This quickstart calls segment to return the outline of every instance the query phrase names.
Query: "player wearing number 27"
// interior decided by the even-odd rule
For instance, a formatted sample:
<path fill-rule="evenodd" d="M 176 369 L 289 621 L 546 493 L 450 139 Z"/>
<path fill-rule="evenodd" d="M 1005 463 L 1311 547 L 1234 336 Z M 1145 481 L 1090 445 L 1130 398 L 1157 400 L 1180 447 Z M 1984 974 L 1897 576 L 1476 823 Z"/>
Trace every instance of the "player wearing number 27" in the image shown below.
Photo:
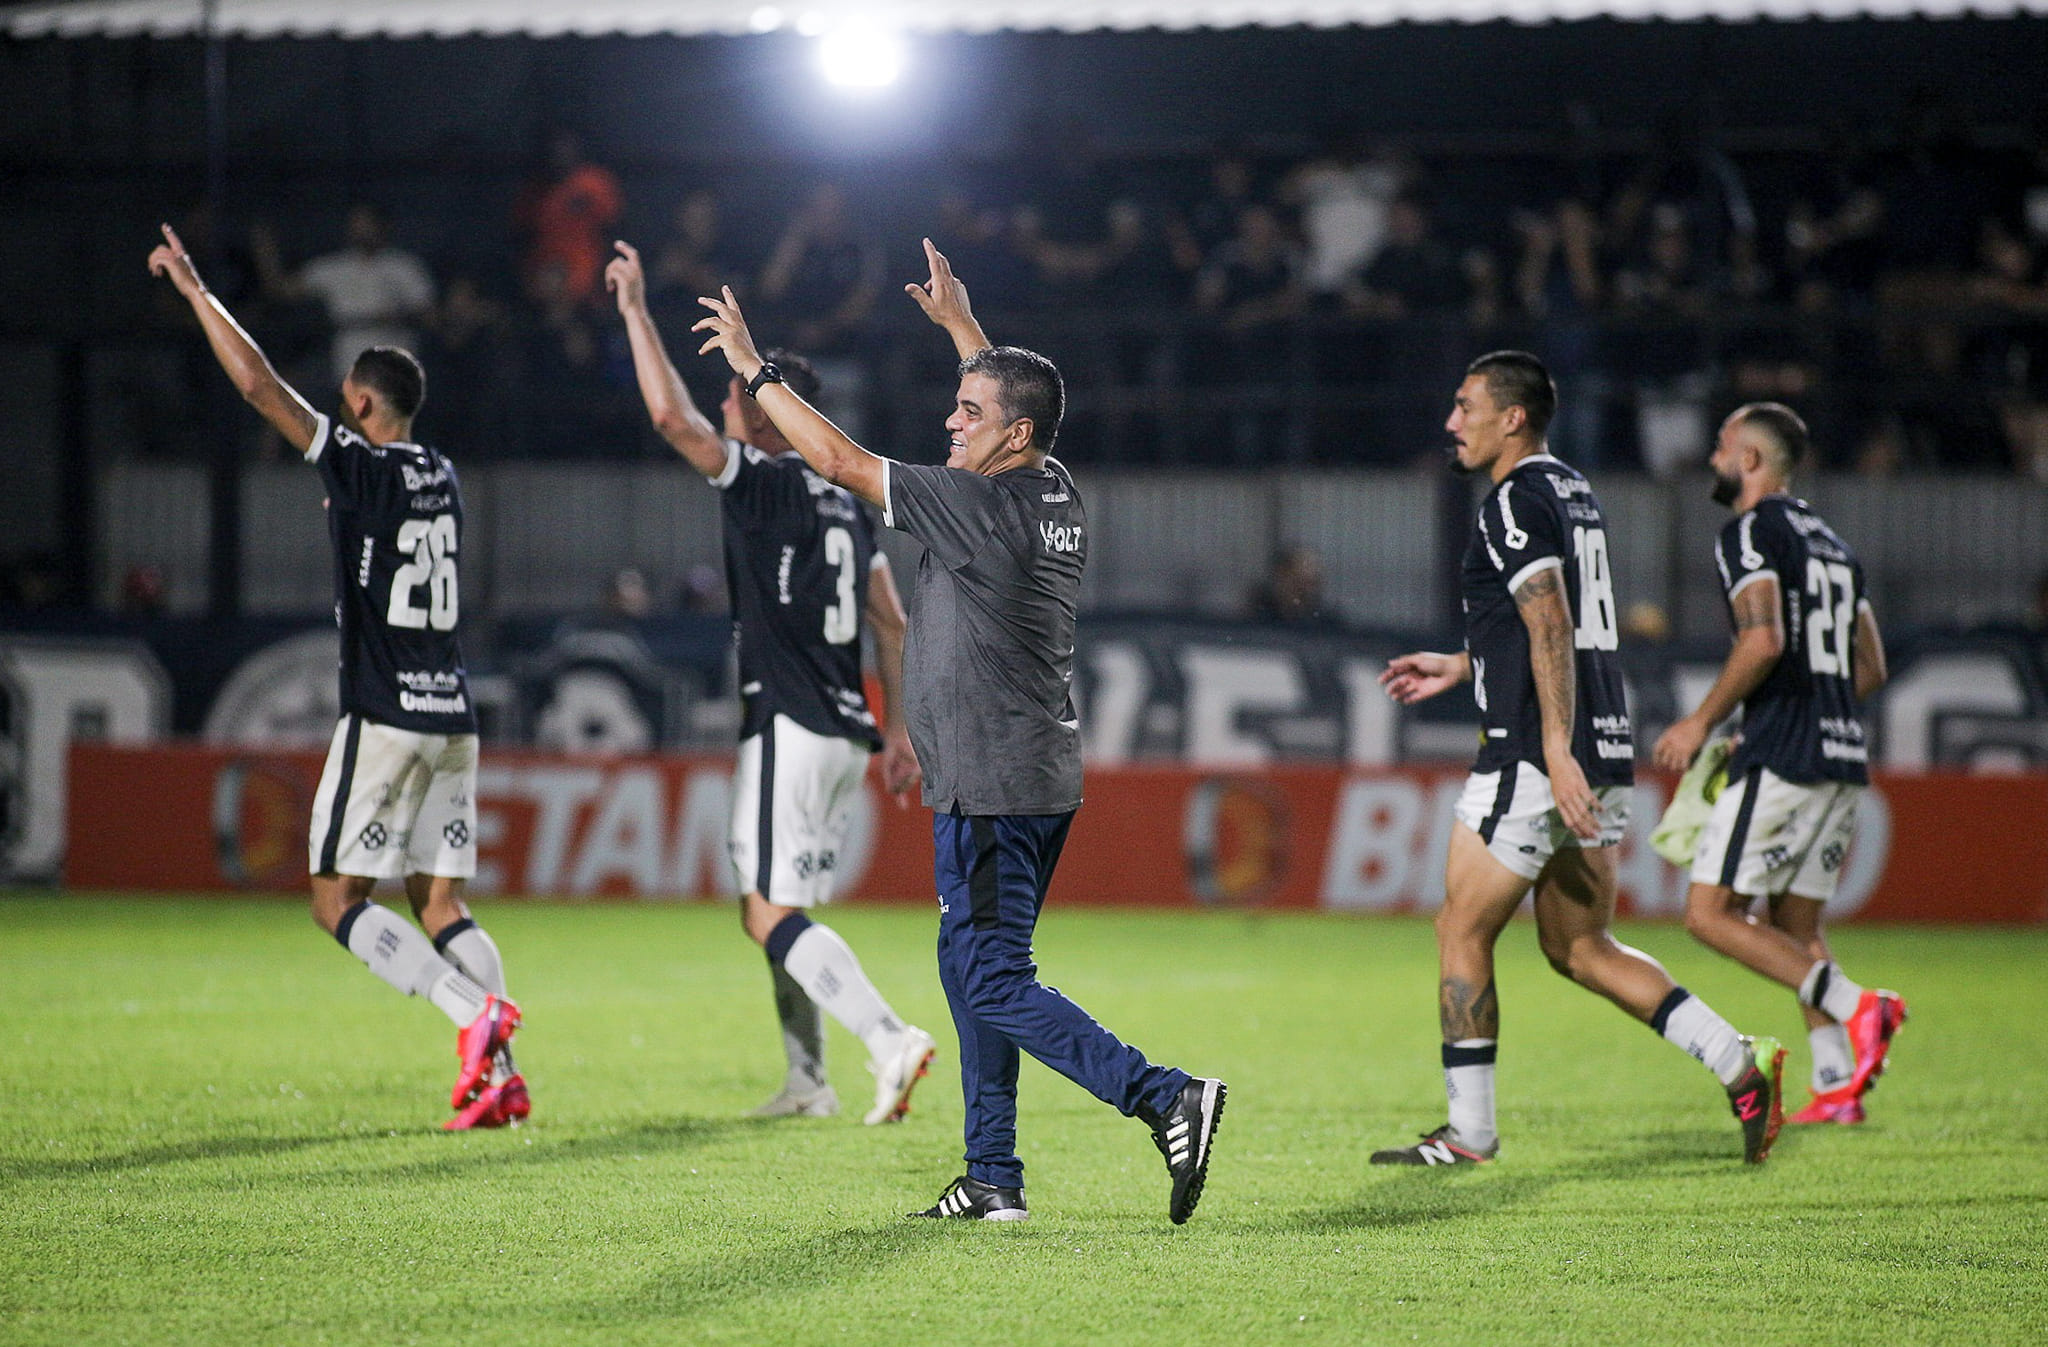
<path fill-rule="evenodd" d="M 1698 707 L 1667 730 L 1652 750 L 1658 766 L 1682 772 L 1700 751 L 1711 729 L 1741 705 L 1744 719 L 1722 788 L 1696 847 L 1687 902 L 1687 926 L 1702 942 L 1796 992 L 1810 1032 L 1813 1098 L 1793 1122 L 1854 1124 L 1864 1120 L 1863 1098 L 1884 1068 L 1890 1042 L 1906 1018 L 1905 1002 L 1893 992 L 1859 987 L 1833 962 L 1821 928 L 1821 912 L 1836 890 L 1868 772 L 1861 703 L 1886 681 L 1885 655 L 1860 564 L 1846 542 L 1788 488 L 1808 445 L 1807 427 L 1789 407 L 1755 402 L 1734 411 L 1722 425 L 1710 460 L 1716 502 L 1735 511 L 1716 542 L 1716 561 L 1735 633 L 1721 673 Z M 1759 897 L 1767 910 L 1754 916 L 1749 910 Z"/>
<path fill-rule="evenodd" d="M 935 1050 L 932 1036 L 898 1018 L 840 934 L 807 914 L 832 896 L 837 863 L 871 753 L 880 748 L 883 785 L 900 798 L 921 779 L 901 702 L 905 621 L 886 557 L 876 547 L 873 523 L 858 500 L 811 469 L 735 377 L 728 381 L 721 434 L 697 408 L 669 358 L 646 301 L 644 272 L 637 250 L 621 241 L 604 275 L 627 328 L 638 381 L 653 424 L 681 457 L 719 489 L 728 587 L 738 636 L 743 719 L 734 782 L 729 851 L 737 878 L 744 929 L 767 954 L 787 1061 L 785 1084 L 755 1116 L 821 1116 L 837 1113 L 838 1099 L 826 1076 L 820 1007 L 838 1020 L 868 1048 L 876 1094 L 862 1121 L 872 1125 L 900 1120 Z M 873 636 L 888 728 L 879 734 L 862 686 L 862 630 Z M 814 397 L 818 379 L 798 357 L 774 351 L 786 378 Z"/>
<path fill-rule="evenodd" d="M 508 1125 L 529 1116 L 530 1097 L 508 1049 L 521 1012 L 506 996 L 502 961 L 495 943 L 471 917 L 461 894 L 475 867 L 478 736 L 457 635 L 462 508 L 454 467 L 438 452 L 410 441 L 411 424 L 425 397 L 424 375 L 411 353 L 377 346 L 360 354 L 341 384 L 341 424 L 318 412 L 277 375 L 263 353 L 201 280 L 178 236 L 167 226 L 147 265 L 171 281 L 191 306 L 219 362 L 245 398 L 321 475 L 335 560 L 336 614 L 341 636 L 340 717 L 313 805 L 309 844 L 313 919 L 382 979 L 404 994 L 423 996 L 457 1024 L 459 1068 L 447 1130 Z M 370 898 L 379 879 L 401 879 L 424 934 Z"/>
<path fill-rule="evenodd" d="M 1411 705 L 1471 680 L 1483 727 L 1480 751 L 1456 810 L 1446 870 L 1446 899 L 1436 921 L 1440 963 L 1439 1007 L 1449 1121 L 1413 1145 L 1374 1152 L 1373 1164 L 1453 1165 L 1489 1162 L 1498 1152 L 1494 1081 L 1500 1018 L 1492 952 L 1499 936 L 1533 886 L 1538 942 L 1554 970 L 1606 998 L 1711 1069 L 1726 1088 L 1751 1163 L 1766 1159 L 1781 1118 L 1778 1085 L 1783 1050 L 1773 1039 L 1749 1039 L 1671 979 L 1654 959 L 1615 940 L 1609 931 L 1615 900 L 1615 849 L 1627 828 L 1634 750 L 1622 679 L 1604 516 L 1585 476 L 1548 453 L 1544 434 L 1557 405 L 1554 384 L 1536 356 L 1512 351 L 1484 355 L 1469 366 L 1448 421 L 1458 470 L 1486 473 L 1494 485 L 1481 505 L 1461 570 L 1467 649 L 1453 654 L 1417 653 L 1392 659 L 1381 681 L 1395 700 Z"/>

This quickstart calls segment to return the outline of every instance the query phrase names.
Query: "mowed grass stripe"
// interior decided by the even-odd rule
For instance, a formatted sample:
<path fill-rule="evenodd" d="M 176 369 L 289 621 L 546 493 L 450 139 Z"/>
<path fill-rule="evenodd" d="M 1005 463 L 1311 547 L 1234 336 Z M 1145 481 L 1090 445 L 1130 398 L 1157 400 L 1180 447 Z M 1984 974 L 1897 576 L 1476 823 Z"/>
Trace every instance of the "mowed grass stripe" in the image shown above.
<path fill-rule="evenodd" d="M 1005 1229 L 906 1222 L 960 1168 L 957 1057 L 933 962 L 934 915 L 921 905 L 831 913 L 898 1011 L 934 1031 L 942 1052 L 905 1125 L 869 1130 L 854 1122 L 870 1090 L 858 1044 L 833 1027 L 832 1070 L 850 1117 L 762 1124 L 737 1116 L 775 1090 L 782 1067 L 764 967 L 727 906 L 505 903 L 482 908 L 528 1017 L 518 1043 L 537 1109 L 522 1131 L 443 1136 L 454 1034 L 429 1006 L 397 997 L 312 927 L 298 902 L 14 894 L 0 906 L 0 1344 L 454 1342 L 490 1335 L 539 1343 L 984 1342 L 2035 1342 L 2048 1335 L 2048 1057 L 2033 1030 L 2048 1009 L 2044 932 L 1843 928 L 1834 943 L 1851 973 L 1904 990 L 1914 1013 L 1862 1129 L 1789 1129 L 1768 1166 L 1749 1171 L 1714 1081 L 1646 1030 L 1549 972 L 1524 919 L 1502 941 L 1501 1164 L 1459 1173 L 1369 1170 L 1365 1153 L 1441 1122 L 1432 938 L 1427 921 L 1261 913 L 1048 912 L 1037 947 L 1046 978 L 1153 1056 L 1230 1080 L 1232 1095 L 1201 1211 L 1180 1230 L 1165 1222 L 1166 1178 L 1145 1131 L 1029 1061 L 1020 1087 L 1030 1223 Z M 1775 1032 L 1792 1046 L 1793 1106 L 1804 1100 L 1804 1033 L 1790 999 L 1660 924 L 1623 932 L 1746 1030 Z"/>

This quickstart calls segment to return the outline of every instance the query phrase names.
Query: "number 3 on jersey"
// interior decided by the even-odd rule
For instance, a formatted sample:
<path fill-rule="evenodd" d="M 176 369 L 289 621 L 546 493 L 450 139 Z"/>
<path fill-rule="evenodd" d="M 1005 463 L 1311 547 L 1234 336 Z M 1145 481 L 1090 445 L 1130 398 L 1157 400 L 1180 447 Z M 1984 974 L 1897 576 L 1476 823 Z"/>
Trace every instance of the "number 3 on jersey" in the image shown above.
<path fill-rule="evenodd" d="M 1579 616 L 1573 635 L 1576 648 L 1612 651 L 1618 649 L 1618 624 L 1604 528 L 1573 527 L 1574 548 L 1579 564 Z"/>
<path fill-rule="evenodd" d="M 824 533 L 824 554 L 827 564 L 837 568 L 835 601 L 824 610 L 823 632 L 826 642 L 836 645 L 846 644 L 854 640 L 858 634 L 855 563 L 857 553 L 850 533 L 843 527 L 833 526 Z"/>
<path fill-rule="evenodd" d="M 449 631 L 455 627 L 458 613 L 457 536 L 454 515 L 444 513 L 429 520 L 410 519 L 400 526 L 395 541 L 398 551 L 411 554 L 411 560 L 397 569 L 392 578 L 387 618 L 392 627 Z M 427 607 L 415 604 L 415 590 L 427 588 Z"/>

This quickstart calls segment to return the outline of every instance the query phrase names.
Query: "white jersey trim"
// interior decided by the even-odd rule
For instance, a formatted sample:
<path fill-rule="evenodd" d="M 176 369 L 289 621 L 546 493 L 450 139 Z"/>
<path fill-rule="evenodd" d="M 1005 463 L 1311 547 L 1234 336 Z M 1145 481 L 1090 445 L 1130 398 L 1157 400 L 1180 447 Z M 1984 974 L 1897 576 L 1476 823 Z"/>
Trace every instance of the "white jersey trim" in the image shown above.
<path fill-rule="evenodd" d="M 883 522 L 886 527 L 894 528 L 893 490 L 893 474 L 894 460 L 883 458 Z"/>
<path fill-rule="evenodd" d="M 745 446 L 739 441 L 729 438 L 723 440 L 727 455 L 725 463 L 719 472 L 706 478 L 719 489 L 725 489 L 731 486 L 736 479 L 743 461 Z"/>
<path fill-rule="evenodd" d="M 1562 559 L 1555 556 L 1548 556 L 1531 561 L 1518 571 L 1507 583 L 1507 591 L 1512 596 L 1528 578 L 1539 571 L 1548 568 L 1564 569 Z"/>
<path fill-rule="evenodd" d="M 1748 573 L 1728 590 L 1727 599 L 1732 600 L 1752 583 L 1768 578 L 1774 582 L 1780 581 L 1776 570 L 1767 568 Z"/>
<path fill-rule="evenodd" d="M 317 463 L 330 440 L 332 428 L 331 417 L 317 412 L 313 414 L 316 422 L 316 429 L 312 440 L 304 454 L 305 460 L 309 463 Z"/>

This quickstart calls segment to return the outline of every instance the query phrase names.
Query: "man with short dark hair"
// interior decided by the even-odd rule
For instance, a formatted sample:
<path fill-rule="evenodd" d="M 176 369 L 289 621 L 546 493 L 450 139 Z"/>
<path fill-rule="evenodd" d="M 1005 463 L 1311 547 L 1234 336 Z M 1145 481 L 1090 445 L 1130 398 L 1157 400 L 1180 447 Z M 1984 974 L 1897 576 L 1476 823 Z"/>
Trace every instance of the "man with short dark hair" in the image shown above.
<path fill-rule="evenodd" d="M 1459 653 L 1412 653 L 1391 660 L 1380 681 L 1394 700 L 1411 706 L 1470 679 L 1482 721 L 1481 749 L 1456 810 L 1436 931 L 1440 961 L 1439 1007 L 1449 1120 L 1415 1144 L 1373 1152 L 1370 1163 L 1445 1166 L 1488 1163 L 1498 1152 L 1494 1081 L 1500 1018 L 1493 954 L 1498 938 L 1532 887 L 1539 945 L 1553 968 L 1643 1022 L 1716 1073 L 1742 1126 L 1746 1161 L 1765 1160 L 1782 1121 L 1777 1079 L 1784 1053 L 1774 1038 L 1745 1038 L 1701 1000 L 1675 984 L 1656 960 L 1615 940 L 1609 931 L 1615 900 L 1615 849 L 1626 831 L 1634 749 L 1622 678 L 1604 515 L 1584 475 L 1549 454 L 1544 437 L 1558 400 L 1543 362 L 1523 351 L 1484 355 L 1469 366 L 1447 423 L 1459 471 L 1486 473 L 1494 486 L 1481 505 L 1461 570 L 1467 644 Z"/>
<path fill-rule="evenodd" d="M 989 346 L 946 259 L 926 240 L 930 280 L 905 288 L 955 343 L 961 369 L 945 466 L 915 466 L 876 456 L 851 441 L 788 386 L 781 372 L 759 354 L 730 288 L 704 302 L 712 314 L 697 324 L 779 429 L 817 473 L 884 510 L 884 522 L 923 543 L 904 661 L 909 729 L 924 771 L 923 801 L 934 810 L 935 867 L 940 906 L 939 968 L 960 1039 L 967 1169 L 921 1217 L 1004 1221 L 1025 1220 L 1022 1165 L 1016 1154 L 1016 1091 L 1020 1048 L 1151 1129 L 1170 1175 L 1169 1218 L 1178 1225 L 1191 1215 L 1200 1197 L 1225 1093 L 1224 1082 L 1154 1065 L 1037 977 L 1031 938 L 1081 794 L 1080 738 L 1071 692 L 1075 617 L 1086 550 L 1086 515 L 1072 477 L 1050 454 L 1064 406 L 1063 386 L 1054 364 L 1034 351 Z"/>
<path fill-rule="evenodd" d="M 265 355 L 203 283 L 178 237 L 169 226 L 147 262 L 152 273 L 168 278 L 192 307 L 217 358 L 246 400 L 319 471 L 327 496 L 328 525 L 335 556 L 336 615 L 341 635 L 341 715 L 313 804 L 309 862 L 314 920 L 382 979 L 404 994 L 423 996 L 457 1023 L 459 1068 L 447 1130 L 515 1124 L 530 1113 L 528 1090 L 508 1051 L 521 1011 L 505 994 L 502 958 L 462 900 L 464 881 L 475 872 L 478 732 L 456 629 L 463 513 L 454 467 L 440 452 L 411 442 L 411 425 L 424 400 L 424 374 L 411 353 L 375 346 L 356 357 L 341 385 L 343 425 L 337 426 L 278 377 Z M 370 899 L 378 879 L 403 878 L 412 909 L 426 935 Z"/>
<path fill-rule="evenodd" d="M 1683 772 L 1699 753 L 1711 731 L 1740 706 L 1743 720 L 1722 787 L 1696 846 L 1687 899 L 1687 927 L 1701 942 L 1796 992 L 1810 1032 L 1813 1098 L 1792 1122 L 1854 1124 L 1865 1119 L 1863 1099 L 1885 1067 L 1890 1041 L 1906 1019 L 1906 1003 L 1895 992 L 1859 987 L 1834 963 L 1821 927 L 1823 909 L 1836 890 L 1868 774 L 1862 703 L 1887 681 L 1884 650 L 1860 563 L 1845 541 L 1790 490 L 1794 473 L 1806 455 L 1809 435 L 1801 417 L 1780 403 L 1760 402 L 1741 406 L 1722 423 L 1711 458 L 1715 501 L 1736 512 L 1716 541 L 1716 560 L 1734 632 L 1733 646 L 1716 681 L 1694 710 L 1667 729 L 1652 750 L 1657 766 Z M 1766 912 L 1749 911 L 1760 897 Z"/>
<path fill-rule="evenodd" d="M 646 300 L 644 271 L 637 249 L 620 241 L 604 275 L 627 327 L 640 388 L 657 432 L 719 491 L 728 589 L 737 633 L 743 713 L 729 839 L 745 930 L 767 953 L 788 1066 L 784 1086 L 755 1116 L 831 1116 L 839 1103 L 826 1075 L 820 1007 L 838 1020 L 868 1048 L 876 1093 L 862 1120 L 871 1125 L 900 1120 L 934 1053 L 933 1037 L 896 1017 L 843 937 L 807 913 L 831 898 L 838 862 L 871 753 L 881 750 L 883 785 L 899 797 L 920 779 L 901 703 L 904 620 L 887 557 L 876 548 L 871 518 L 849 493 L 816 475 L 734 377 L 723 402 L 723 435 L 698 409 L 668 356 Z M 862 630 L 874 634 L 887 729 L 879 734 L 862 686 Z M 775 350 L 777 369 L 806 396 L 817 396 L 818 379 L 803 358 Z"/>

